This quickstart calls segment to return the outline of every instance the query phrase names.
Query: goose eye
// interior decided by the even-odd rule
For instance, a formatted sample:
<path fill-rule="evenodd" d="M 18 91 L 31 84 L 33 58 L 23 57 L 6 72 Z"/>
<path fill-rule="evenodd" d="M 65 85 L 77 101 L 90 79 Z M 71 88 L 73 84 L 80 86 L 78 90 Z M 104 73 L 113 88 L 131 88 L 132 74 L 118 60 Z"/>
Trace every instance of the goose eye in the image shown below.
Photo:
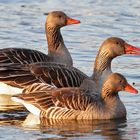
<path fill-rule="evenodd" d="M 59 19 L 60 18 L 63 16 L 59 15 Z"/>
<path fill-rule="evenodd" d="M 132 85 L 135 85 L 135 82 L 133 82 Z"/>
<path fill-rule="evenodd" d="M 120 80 L 120 83 L 122 83 L 122 80 Z"/>
<path fill-rule="evenodd" d="M 120 42 L 116 42 L 117 46 L 119 43 Z"/>

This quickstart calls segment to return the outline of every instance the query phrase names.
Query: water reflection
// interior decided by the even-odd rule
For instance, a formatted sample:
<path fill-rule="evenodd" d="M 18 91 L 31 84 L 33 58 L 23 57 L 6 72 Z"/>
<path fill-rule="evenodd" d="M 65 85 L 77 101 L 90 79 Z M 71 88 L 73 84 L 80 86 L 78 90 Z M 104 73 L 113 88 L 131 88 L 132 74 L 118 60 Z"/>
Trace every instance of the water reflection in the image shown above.
<path fill-rule="evenodd" d="M 21 124 L 22 122 L 23 121 L 24 121 L 28 113 L 23 107 L 15 105 L 11 106 L 4 106 L 2 107 L 1 105 L 0 110 L 0 125 L 14 125 L 16 126 Z"/>
<path fill-rule="evenodd" d="M 15 109 L 21 106 L 22 105 L 11 100 L 11 96 L 9 95 L 0 94 L 0 110 L 5 110 L 12 109 L 16 108 Z"/>
<path fill-rule="evenodd" d="M 128 134 L 131 140 L 131 138 L 136 138 L 136 136 L 138 132 L 137 127 L 132 125 L 136 122 L 129 122 L 131 121 L 125 119 L 107 120 L 59 120 L 39 118 L 30 113 L 29 115 L 27 111 L 27 110 L 22 107 L 17 106 L 15 110 L 10 108 L 6 110 L 1 110 L 0 113 L 0 126 L 12 126 L 22 130 L 23 131 L 30 131 L 33 136 L 36 130 L 42 137 L 42 139 L 45 139 L 52 136 L 52 137 L 59 138 L 75 138 L 79 139 L 83 138 L 84 139 L 88 138 L 95 139 L 106 139 L 115 140 L 128 138 Z M 13 128 L 9 128 L 9 133 L 12 133 L 10 132 Z M 18 135 L 15 132 L 14 135 Z M 137 130 L 137 131 L 134 132 L 134 130 Z"/>
<path fill-rule="evenodd" d="M 40 0 L 36 1 L 32 0 L 0 0 L 0 13 L 1 11 L 0 20 L 0 44 L 1 48 L 13 47 L 24 48 L 30 48 L 42 51 L 43 52 L 47 52 L 46 41 L 44 27 L 46 17 L 42 14 L 54 10 L 61 10 L 66 12 L 70 16 L 75 17 L 81 20 L 81 24 L 67 28 L 64 28 L 62 31 L 66 45 L 72 55 L 74 61 L 74 65 L 89 75 L 91 76 L 93 60 L 98 52 L 98 47 L 105 38 L 112 36 L 117 36 L 123 38 L 136 46 L 140 47 L 139 42 L 140 44 L 140 0 L 132 1 L 128 0 L 122 1 L 115 1 L 111 0 L 104 2 L 103 0 L 97 1 L 90 0 L 84 1 L 78 1 L 78 5 L 72 0 Z M 16 139 L 19 135 L 21 140 L 30 139 L 37 139 L 41 140 L 50 139 L 65 139 L 77 137 L 77 139 L 113 139 L 117 140 L 121 139 L 130 140 L 140 139 L 140 111 L 139 106 L 140 104 L 139 95 L 134 96 L 129 94 L 121 94 L 121 98 L 124 102 L 128 113 L 127 120 L 97 121 L 71 121 L 65 122 L 50 120 L 44 120 L 34 119 L 29 115 L 27 116 L 28 112 L 19 106 L 14 105 L 10 106 L 5 106 L 4 103 L 9 103 L 9 101 L 3 101 L 7 98 L 0 99 L 0 103 L 2 103 L 0 110 L 0 139 Z M 139 78 L 140 64 L 139 57 L 122 56 L 117 58 L 113 61 L 112 66 L 114 72 L 119 72 L 125 75 L 129 81 L 135 82 L 136 88 L 140 89 L 140 76 Z M 55 135 L 50 135 L 48 134 L 57 134 Z M 11 125 L 8 128 L 7 125 Z"/>
<path fill-rule="evenodd" d="M 38 129 L 44 134 L 53 134 L 58 135 L 58 136 L 67 138 L 74 137 L 93 137 L 91 136 L 97 137 L 99 136 L 103 138 L 103 137 L 106 138 L 113 140 L 114 139 L 122 139 L 122 138 L 125 134 L 124 128 L 127 127 L 127 123 L 126 119 L 108 120 L 104 120 L 100 121 L 96 120 L 61 120 L 47 119 L 43 119 L 45 118 L 40 119 L 37 117 L 31 114 L 30 113 L 22 124 L 22 128 L 23 127 L 26 129 L 30 129 L 34 128 Z"/>

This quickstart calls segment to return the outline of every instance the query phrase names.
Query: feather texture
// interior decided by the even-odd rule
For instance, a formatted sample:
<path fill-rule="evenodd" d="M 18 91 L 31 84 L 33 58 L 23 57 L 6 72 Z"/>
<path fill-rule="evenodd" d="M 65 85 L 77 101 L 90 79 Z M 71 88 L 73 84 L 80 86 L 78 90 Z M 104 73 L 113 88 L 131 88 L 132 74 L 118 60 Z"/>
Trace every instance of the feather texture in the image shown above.
<path fill-rule="evenodd" d="M 18 64 L 1 64 L 0 67 L 0 82 L 3 82 L 16 87 L 21 87 L 23 88 L 34 83 L 45 83 L 56 86 L 57 87 L 75 87 L 80 86 L 80 85 L 86 77 L 87 78 L 89 77 L 79 70 L 73 67 L 66 65 L 51 63 L 35 63 L 33 64 L 24 65 Z"/>
<path fill-rule="evenodd" d="M 13 97 L 15 98 L 26 107 L 29 109 L 27 106 L 31 106 L 37 110 L 41 110 L 39 116 L 43 118 L 60 119 L 78 119 L 76 120 L 83 119 L 109 119 L 122 118 L 126 116 L 126 110 L 124 105 L 121 101 L 118 95 L 118 88 L 120 92 L 121 91 L 125 90 L 125 86 L 129 86 L 125 78 L 121 75 L 117 73 L 114 73 L 109 76 L 105 82 L 104 81 L 103 88 L 101 94 L 97 94 L 95 89 L 91 90 L 90 90 L 86 84 L 85 88 L 82 84 L 80 88 L 76 87 L 58 88 L 50 90 L 32 91 L 34 92 L 24 94 L 16 95 Z M 137 93 L 137 90 L 130 86 L 132 90 L 129 91 L 131 92 Z M 85 80 L 90 84 L 96 84 L 91 80 Z M 36 113 L 32 110 L 30 110 L 33 114 L 39 114 L 37 113 Z M 46 87 L 48 86 L 47 84 Z"/>

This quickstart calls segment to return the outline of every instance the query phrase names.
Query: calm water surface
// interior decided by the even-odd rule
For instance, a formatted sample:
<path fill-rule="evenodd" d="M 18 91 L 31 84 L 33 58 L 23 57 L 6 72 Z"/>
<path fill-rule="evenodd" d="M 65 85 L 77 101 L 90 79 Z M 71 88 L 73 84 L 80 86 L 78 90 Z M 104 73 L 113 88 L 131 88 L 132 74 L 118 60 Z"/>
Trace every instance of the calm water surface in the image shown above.
<path fill-rule="evenodd" d="M 92 72 L 92 66 L 99 47 L 102 41 L 108 37 L 113 36 L 121 37 L 133 45 L 140 47 L 140 0 L 124 0 L 126 1 L 119 0 L 115 2 L 111 0 L 106 1 L 102 0 L 83 0 L 85 1 L 77 0 L 35 0 L 0 0 L 0 47 L 3 48 L 11 47 L 28 48 L 39 50 L 47 54 L 47 48 L 44 30 L 45 17 L 44 13 L 54 10 L 61 10 L 65 12 L 70 16 L 81 20 L 81 24 L 64 27 L 62 31 L 66 45 L 71 53 L 74 61 L 74 66 L 91 76 Z M 127 109 L 127 119 L 122 120 L 104 121 L 58 121 L 58 122 L 51 120 L 39 120 L 17 105 L 15 110 L 10 106 L 3 107 L 0 112 L 0 139 L 4 139 L 9 140 L 13 139 L 18 140 L 51 140 L 60 139 L 69 140 L 73 139 L 75 140 L 88 139 L 117 140 L 121 139 L 126 140 L 136 140 L 140 139 L 140 95 L 134 95 L 122 92 L 120 95 Z M 119 72 L 125 75 L 130 83 L 135 82 L 135 87 L 140 91 L 140 57 L 136 56 L 127 56 L 129 55 L 116 58 L 113 62 L 112 67 L 114 72 Z"/>

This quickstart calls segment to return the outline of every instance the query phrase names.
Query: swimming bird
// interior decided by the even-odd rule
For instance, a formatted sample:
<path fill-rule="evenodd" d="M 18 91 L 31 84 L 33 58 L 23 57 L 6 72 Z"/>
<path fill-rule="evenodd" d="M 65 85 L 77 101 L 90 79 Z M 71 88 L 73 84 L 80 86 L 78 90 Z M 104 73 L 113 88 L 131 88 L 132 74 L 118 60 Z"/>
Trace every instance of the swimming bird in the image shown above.
<path fill-rule="evenodd" d="M 112 73 L 111 67 L 111 63 L 113 59 L 114 58 L 121 55 L 126 54 L 140 55 L 140 48 L 137 48 L 127 43 L 127 42 L 120 38 L 115 37 L 111 37 L 111 38 L 106 39 L 102 44 L 97 55 L 94 66 L 93 71 L 93 75 L 90 77 L 85 74 L 79 70 L 73 67 L 66 65 L 59 64 L 39 63 L 29 64 L 25 65 L 17 64 L 8 64 L 0 65 L 0 82 L 2 82 L 14 87 L 20 88 L 20 91 L 16 91 L 16 93 L 20 93 L 24 90 L 22 89 L 25 88 L 30 85 L 34 83 L 45 83 L 50 84 L 59 88 L 62 87 L 79 87 L 83 81 L 83 80 L 87 78 L 91 79 L 96 82 L 97 87 L 96 89 L 100 90 L 103 82 L 106 78 L 106 77 Z M 6 94 L 10 94 L 12 93 L 8 93 Z"/>
<path fill-rule="evenodd" d="M 113 119 L 122 118 L 126 117 L 126 109 L 118 94 L 119 91 L 124 91 L 136 94 L 138 93 L 138 91 L 130 85 L 129 85 L 127 81 L 121 74 L 117 73 L 111 73 L 104 82 L 101 90 L 101 94 L 95 93 L 94 88 L 95 84 L 93 80 L 85 79 L 81 85 L 78 89 L 78 87 L 74 87 L 60 88 L 49 91 L 44 91 L 36 92 L 29 94 L 24 94 L 16 95 L 12 97 L 13 100 L 22 104 L 32 113 L 42 118 L 59 119 L 74 119 L 78 120 L 83 119 Z M 88 83 L 92 85 L 93 85 L 93 87 L 89 88 L 89 86 L 87 87 Z M 87 84 L 84 84 L 85 80 Z"/>
<path fill-rule="evenodd" d="M 45 54 L 39 51 L 30 49 L 20 48 L 8 48 L 0 49 L 0 64 L 3 63 L 14 63 L 27 64 L 37 62 L 52 62 L 65 64 L 69 65 L 73 65 L 73 61 L 69 52 L 64 43 L 63 38 L 61 34 L 60 29 L 65 26 L 72 24 L 76 24 L 80 23 L 80 21 L 75 19 L 73 19 L 67 16 L 64 12 L 60 11 L 53 11 L 48 14 L 45 25 L 47 42 L 48 44 L 48 55 Z"/>

